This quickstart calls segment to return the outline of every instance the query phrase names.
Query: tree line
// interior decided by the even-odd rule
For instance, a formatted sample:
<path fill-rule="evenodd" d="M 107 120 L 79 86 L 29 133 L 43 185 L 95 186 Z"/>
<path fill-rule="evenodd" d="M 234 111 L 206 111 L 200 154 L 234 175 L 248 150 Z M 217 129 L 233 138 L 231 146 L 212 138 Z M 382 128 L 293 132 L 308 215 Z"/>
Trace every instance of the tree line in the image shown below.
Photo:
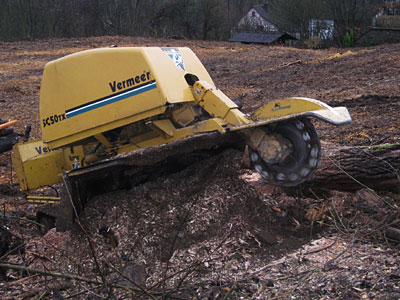
<path fill-rule="evenodd" d="M 222 40 L 228 38 L 230 34 L 230 30 L 246 11 L 262 1 L 252 0 L 0 0 L 0 40 L 7 41 L 26 39 L 38 39 L 60 37 L 81 37 L 111 35 L 145 36 L 164 37 L 185 37 L 191 39 L 207 39 Z"/>
<path fill-rule="evenodd" d="M 353 32 L 356 38 L 362 34 L 371 27 L 374 16 L 378 13 L 379 9 L 396 0 L 271 0 L 269 1 L 275 23 L 281 28 L 293 33 L 297 32 L 304 38 L 310 37 L 310 20 L 316 19 L 321 20 L 334 20 L 334 40 L 337 45 L 343 45 L 346 34 Z"/>
<path fill-rule="evenodd" d="M 0 0 L 0 40 L 5 41 L 67 37 L 81 37 L 111 35 L 146 36 L 197 39 L 225 40 L 230 37 L 232 29 L 246 12 L 255 5 L 267 3 L 275 24 L 283 30 L 292 33 L 298 33 L 305 39 L 310 36 L 310 19 L 335 19 L 335 36 L 337 43 L 341 44 L 347 32 L 353 30 L 361 32 L 371 25 L 372 18 L 377 11 L 387 0 L 251 0 Z"/>

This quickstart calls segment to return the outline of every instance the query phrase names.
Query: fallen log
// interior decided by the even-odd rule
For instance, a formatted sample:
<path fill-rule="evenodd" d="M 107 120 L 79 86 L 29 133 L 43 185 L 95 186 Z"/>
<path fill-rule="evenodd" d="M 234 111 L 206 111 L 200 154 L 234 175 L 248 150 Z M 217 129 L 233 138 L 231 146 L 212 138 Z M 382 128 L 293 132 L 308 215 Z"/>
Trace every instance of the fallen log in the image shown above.
<path fill-rule="evenodd" d="M 326 154 L 321 161 L 321 166 L 317 171 L 314 178 L 311 183 L 312 189 L 316 191 L 332 190 L 353 191 L 364 188 L 368 188 L 380 191 L 386 190 L 387 191 L 400 192 L 400 144 L 389 144 L 366 147 L 339 146 L 335 144 L 322 143 L 322 147 Z"/>

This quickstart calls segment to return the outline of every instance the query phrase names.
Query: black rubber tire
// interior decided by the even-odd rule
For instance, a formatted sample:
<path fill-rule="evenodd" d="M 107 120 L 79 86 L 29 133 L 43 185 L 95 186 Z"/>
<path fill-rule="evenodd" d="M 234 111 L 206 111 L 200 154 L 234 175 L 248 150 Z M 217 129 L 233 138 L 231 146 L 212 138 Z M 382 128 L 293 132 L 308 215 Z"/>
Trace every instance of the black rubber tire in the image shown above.
<path fill-rule="evenodd" d="M 251 149 L 249 152 L 251 164 L 257 172 L 261 174 L 262 178 L 272 184 L 286 187 L 298 185 L 310 179 L 317 168 L 319 164 L 321 153 L 321 149 L 319 137 L 312 123 L 306 118 L 297 119 L 280 122 L 273 127 L 267 130 L 278 134 L 290 141 L 292 145 L 292 152 L 281 162 L 273 164 L 267 163 L 263 160 L 257 152 Z"/>

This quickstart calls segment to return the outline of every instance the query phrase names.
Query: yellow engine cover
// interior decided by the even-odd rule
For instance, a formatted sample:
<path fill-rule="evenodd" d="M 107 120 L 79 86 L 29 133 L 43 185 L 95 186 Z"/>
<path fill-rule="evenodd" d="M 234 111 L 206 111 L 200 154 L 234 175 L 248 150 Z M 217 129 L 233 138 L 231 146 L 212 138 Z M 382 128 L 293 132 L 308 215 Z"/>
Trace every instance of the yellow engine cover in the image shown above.
<path fill-rule="evenodd" d="M 206 70 L 194 53 L 188 48 L 131 47 L 133 48 L 109 48 L 89 50 L 70 55 L 48 63 L 45 67 L 41 85 L 40 100 L 40 116 L 43 141 L 51 148 L 58 148 L 115 128 L 129 124 L 164 112 L 167 103 L 178 103 L 194 101 L 193 95 L 184 77 L 186 73 L 194 74 L 214 86 L 213 82 Z"/>

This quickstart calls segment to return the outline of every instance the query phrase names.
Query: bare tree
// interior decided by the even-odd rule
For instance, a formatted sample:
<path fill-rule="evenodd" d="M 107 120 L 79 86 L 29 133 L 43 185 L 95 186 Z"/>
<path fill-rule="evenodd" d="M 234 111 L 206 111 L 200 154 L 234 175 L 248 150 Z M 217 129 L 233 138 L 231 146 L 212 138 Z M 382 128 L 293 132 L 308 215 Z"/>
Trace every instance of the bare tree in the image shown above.
<path fill-rule="evenodd" d="M 309 38 L 309 28 L 310 20 L 321 16 L 323 12 L 322 1 L 318 0 L 271 0 L 269 4 L 274 20 L 279 27 L 284 30 L 293 33 L 299 33 L 301 37 L 305 38 Z"/>
<path fill-rule="evenodd" d="M 205 40 L 209 37 L 209 33 L 213 30 L 217 30 L 220 24 L 219 22 L 220 18 L 220 12 L 219 8 L 218 1 L 214 0 L 200 0 L 198 3 L 198 10 L 200 13 L 201 25 L 202 39 Z"/>
<path fill-rule="evenodd" d="M 306 38 L 310 36 L 310 21 L 314 19 L 319 20 L 333 20 L 335 25 L 335 30 L 334 34 L 337 44 L 342 45 L 345 34 L 353 29 L 355 33 L 361 33 L 371 25 L 373 16 L 377 13 L 377 8 L 383 4 L 384 0 L 270 0 L 270 3 L 276 23 L 282 28 L 288 31 L 300 33 L 302 37 Z"/>
<path fill-rule="evenodd" d="M 353 30 L 357 33 L 361 33 L 372 24 L 372 20 L 373 16 L 377 14 L 377 8 L 385 2 L 382 0 L 326 0 L 326 3 L 329 8 L 332 15 L 335 21 L 335 34 L 336 40 L 339 45 L 342 45 L 345 35 L 349 30 Z"/>

